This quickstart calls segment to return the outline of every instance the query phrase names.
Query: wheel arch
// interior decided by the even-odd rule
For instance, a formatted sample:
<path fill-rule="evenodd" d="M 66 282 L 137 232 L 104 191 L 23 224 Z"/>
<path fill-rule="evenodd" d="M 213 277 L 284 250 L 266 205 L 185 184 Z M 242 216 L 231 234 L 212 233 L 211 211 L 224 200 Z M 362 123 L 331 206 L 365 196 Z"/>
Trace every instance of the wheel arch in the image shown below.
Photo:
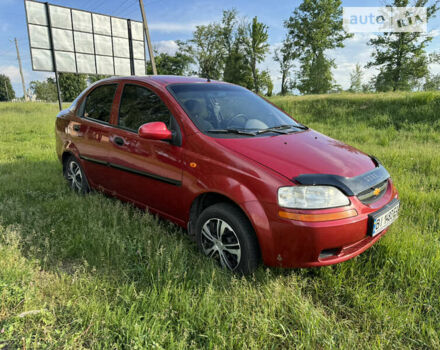
<path fill-rule="evenodd" d="M 188 232 L 191 237 L 195 237 L 196 235 L 195 229 L 196 225 L 196 221 L 200 214 L 207 208 L 215 204 L 222 203 L 228 203 L 232 205 L 240 211 L 248 221 L 253 230 L 254 231 L 250 234 L 254 234 L 257 241 L 259 251 L 260 255 L 264 257 L 265 253 L 264 253 L 261 245 L 262 241 L 259 236 L 257 229 L 255 226 L 253 221 L 245 208 L 236 201 L 222 193 L 213 191 L 210 191 L 199 194 L 193 201 L 190 208 L 188 227 Z"/>
<path fill-rule="evenodd" d="M 246 214 L 238 204 L 230 198 L 218 192 L 209 191 L 211 192 L 205 192 L 200 194 L 192 201 L 189 214 L 189 219 L 188 230 L 191 235 L 195 235 L 194 228 L 194 224 L 200 214 L 208 207 L 218 203 L 229 203 L 235 206 L 243 212 L 243 214 L 247 216 Z"/>
<path fill-rule="evenodd" d="M 66 162 L 70 156 L 75 156 L 70 150 L 66 150 L 62 153 L 61 160 L 63 168 L 63 173 L 65 170 Z"/>

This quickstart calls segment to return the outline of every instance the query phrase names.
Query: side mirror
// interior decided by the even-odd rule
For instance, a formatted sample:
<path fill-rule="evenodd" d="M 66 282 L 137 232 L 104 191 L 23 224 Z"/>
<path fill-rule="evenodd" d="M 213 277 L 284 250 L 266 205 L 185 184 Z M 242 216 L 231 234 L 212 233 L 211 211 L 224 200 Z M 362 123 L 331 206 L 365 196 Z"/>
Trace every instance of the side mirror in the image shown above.
<path fill-rule="evenodd" d="M 169 130 L 164 122 L 151 122 L 141 126 L 138 131 L 139 136 L 146 139 L 157 140 L 172 140 L 173 136 L 172 132 Z"/>

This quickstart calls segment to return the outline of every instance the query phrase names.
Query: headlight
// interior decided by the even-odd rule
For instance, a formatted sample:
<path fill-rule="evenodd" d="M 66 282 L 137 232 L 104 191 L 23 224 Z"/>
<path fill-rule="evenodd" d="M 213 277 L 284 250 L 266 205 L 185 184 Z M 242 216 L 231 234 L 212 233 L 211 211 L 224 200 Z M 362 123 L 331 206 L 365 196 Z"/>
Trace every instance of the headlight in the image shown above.
<path fill-rule="evenodd" d="M 337 207 L 348 205 L 350 202 L 348 198 L 337 188 L 329 186 L 293 186 L 291 187 L 281 187 L 278 191 L 278 202 L 281 207 L 301 209 L 319 209 Z"/>

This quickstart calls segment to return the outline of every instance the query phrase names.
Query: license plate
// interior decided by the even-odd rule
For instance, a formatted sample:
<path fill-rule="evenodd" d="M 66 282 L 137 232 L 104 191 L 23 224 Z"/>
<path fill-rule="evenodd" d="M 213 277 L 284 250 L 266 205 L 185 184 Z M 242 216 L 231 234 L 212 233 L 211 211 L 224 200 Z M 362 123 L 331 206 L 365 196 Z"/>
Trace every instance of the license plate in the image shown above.
<path fill-rule="evenodd" d="M 370 227 L 370 235 L 373 237 L 381 232 L 393 223 L 398 217 L 399 210 L 400 204 L 399 200 L 395 199 L 393 201 L 380 210 L 374 213 L 369 215 Z"/>

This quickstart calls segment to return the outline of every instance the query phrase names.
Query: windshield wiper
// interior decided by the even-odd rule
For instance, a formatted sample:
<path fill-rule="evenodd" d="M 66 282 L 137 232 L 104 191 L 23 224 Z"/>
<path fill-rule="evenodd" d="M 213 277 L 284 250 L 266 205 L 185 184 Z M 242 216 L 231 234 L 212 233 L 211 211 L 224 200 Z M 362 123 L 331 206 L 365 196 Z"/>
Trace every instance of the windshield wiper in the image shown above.
<path fill-rule="evenodd" d="M 287 130 L 294 128 L 299 129 L 306 130 L 309 128 L 300 124 L 296 125 L 291 125 L 285 124 L 287 125 L 281 125 L 260 130 L 253 132 L 244 130 L 236 129 L 215 129 L 207 130 L 208 133 L 227 134 L 236 134 L 243 135 L 254 136 L 265 133 L 272 132 L 278 133 L 281 134 L 288 134 L 292 131 Z"/>
<path fill-rule="evenodd" d="M 256 136 L 256 133 L 242 130 L 236 129 L 210 129 L 212 130 L 207 130 L 208 133 L 227 134 L 235 134 L 252 136 Z"/>
<path fill-rule="evenodd" d="M 291 132 L 286 130 L 289 129 L 295 128 L 299 129 L 306 130 L 309 128 L 307 127 L 299 124 L 295 125 L 291 125 L 285 124 L 287 125 L 281 125 L 264 129 L 258 131 L 257 134 L 261 134 L 270 132 L 274 132 L 282 134 L 287 134 Z"/>

